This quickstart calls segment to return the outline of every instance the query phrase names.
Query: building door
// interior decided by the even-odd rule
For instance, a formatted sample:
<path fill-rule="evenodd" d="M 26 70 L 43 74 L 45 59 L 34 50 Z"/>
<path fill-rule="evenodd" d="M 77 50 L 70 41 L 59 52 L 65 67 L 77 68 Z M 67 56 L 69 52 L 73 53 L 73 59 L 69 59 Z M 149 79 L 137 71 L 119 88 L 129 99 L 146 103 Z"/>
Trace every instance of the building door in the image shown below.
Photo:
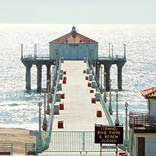
<path fill-rule="evenodd" d="M 145 156 L 145 138 L 143 137 L 138 137 L 138 156 Z"/>

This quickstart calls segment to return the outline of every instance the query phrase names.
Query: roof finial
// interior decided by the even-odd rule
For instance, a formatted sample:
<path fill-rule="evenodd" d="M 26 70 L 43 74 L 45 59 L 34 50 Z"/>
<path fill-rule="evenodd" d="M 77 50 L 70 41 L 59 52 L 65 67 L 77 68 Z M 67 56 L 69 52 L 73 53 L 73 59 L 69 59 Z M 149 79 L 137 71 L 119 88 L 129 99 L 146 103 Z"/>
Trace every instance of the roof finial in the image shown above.
<path fill-rule="evenodd" d="M 77 34 L 76 29 L 76 27 L 74 25 L 72 28 L 72 35 L 74 39 L 76 36 L 76 32 Z"/>
<path fill-rule="evenodd" d="M 76 27 L 74 25 L 72 28 L 72 32 L 76 32 Z"/>

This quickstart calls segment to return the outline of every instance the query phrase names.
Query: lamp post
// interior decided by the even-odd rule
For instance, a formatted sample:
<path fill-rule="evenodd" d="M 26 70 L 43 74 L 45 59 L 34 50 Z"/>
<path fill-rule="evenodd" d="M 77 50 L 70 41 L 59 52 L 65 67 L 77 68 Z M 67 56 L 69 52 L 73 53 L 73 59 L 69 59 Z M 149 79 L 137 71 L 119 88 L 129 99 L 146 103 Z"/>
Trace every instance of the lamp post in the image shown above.
<path fill-rule="evenodd" d="M 107 102 L 107 98 L 106 87 L 106 72 L 104 72 L 104 102 L 106 103 Z"/>
<path fill-rule="evenodd" d="M 116 91 L 116 115 L 115 126 L 119 126 L 118 112 L 118 88 Z M 116 156 L 118 156 L 118 144 L 116 144 Z"/>
<path fill-rule="evenodd" d="M 113 44 L 112 46 L 112 59 L 113 57 Z"/>
<path fill-rule="evenodd" d="M 45 131 L 47 130 L 47 125 L 46 112 L 46 91 L 44 91 L 44 117 L 42 129 Z"/>
<path fill-rule="evenodd" d="M 118 111 L 118 88 L 116 91 L 116 115 L 115 126 L 119 126 Z"/>
<path fill-rule="evenodd" d="M 100 65 L 98 61 L 96 61 L 95 70 L 95 79 L 97 83 L 97 84 L 99 88 L 99 77 L 100 69 Z"/>
<path fill-rule="evenodd" d="M 50 71 L 50 75 L 49 86 L 49 103 L 52 103 L 52 88 L 51 79 L 51 75 L 52 75 Z"/>
<path fill-rule="evenodd" d="M 42 102 L 40 102 L 38 103 L 39 109 L 39 139 L 41 139 L 42 138 L 41 133 L 41 110 Z"/>
<path fill-rule="evenodd" d="M 23 44 L 21 44 L 21 59 L 23 59 Z"/>
<path fill-rule="evenodd" d="M 110 56 L 110 47 L 111 43 L 109 41 L 109 58 Z"/>
<path fill-rule="evenodd" d="M 50 80 L 48 78 L 47 83 L 47 93 L 48 93 L 50 89 L 49 85 L 50 87 Z"/>
<path fill-rule="evenodd" d="M 128 103 L 126 101 L 125 106 L 125 116 L 126 114 L 125 123 L 125 139 L 129 138 L 128 137 L 128 124 L 127 119 L 128 115 L 127 117 L 128 113 Z"/>
<path fill-rule="evenodd" d="M 48 114 L 50 114 L 50 110 L 49 99 L 49 90 L 50 86 L 48 84 L 47 95 L 47 100 L 48 98 L 47 103 L 47 107 L 46 114 L 50 115 Z"/>
<path fill-rule="evenodd" d="M 100 85 L 101 89 L 100 87 L 101 95 L 103 91 L 102 84 L 102 66 L 100 66 L 101 73 L 100 71 L 101 75 L 101 87 Z"/>
<path fill-rule="evenodd" d="M 126 60 L 126 44 L 124 44 L 124 57 Z"/>
<path fill-rule="evenodd" d="M 109 82 L 110 84 L 109 83 L 110 87 L 109 98 L 109 112 L 111 116 L 113 114 L 111 102 L 111 80 L 112 82 L 111 78 Z"/>
<path fill-rule="evenodd" d="M 34 46 L 34 57 L 36 60 L 37 54 L 37 42 Z"/>

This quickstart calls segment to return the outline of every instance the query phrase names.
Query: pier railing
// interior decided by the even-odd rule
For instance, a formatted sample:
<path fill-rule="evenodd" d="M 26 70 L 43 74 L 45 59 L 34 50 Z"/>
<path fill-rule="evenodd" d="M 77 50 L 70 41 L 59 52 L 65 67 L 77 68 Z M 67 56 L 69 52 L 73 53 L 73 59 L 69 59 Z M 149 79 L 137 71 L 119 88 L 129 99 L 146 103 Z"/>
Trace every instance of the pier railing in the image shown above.
<path fill-rule="evenodd" d="M 112 55 L 114 56 L 101 56 L 97 57 L 100 59 L 104 59 L 113 60 L 124 59 L 125 61 L 126 57 L 125 56 L 119 55 L 114 55 L 116 56 Z"/>
<path fill-rule="evenodd" d="M 57 76 L 56 84 L 55 86 L 55 90 L 53 96 L 52 102 L 51 104 L 51 108 L 48 124 L 48 129 L 46 133 L 45 134 L 44 136 L 43 133 L 39 134 L 38 132 L 38 135 L 36 137 L 36 153 L 39 153 L 44 151 L 44 150 L 48 149 L 51 137 L 52 128 L 54 116 L 54 105 L 56 102 L 56 98 L 57 88 L 58 88 L 57 86 L 59 82 L 59 76 Z M 56 68 L 56 72 L 60 72 L 61 66 L 61 61 L 59 61 L 56 63 L 56 67 L 58 64 L 58 71 Z"/>
<path fill-rule="evenodd" d="M 21 58 L 23 59 L 36 60 L 46 60 L 51 58 L 47 55 L 40 56 L 36 56 L 29 54 L 31 55 L 25 55 Z"/>
<path fill-rule="evenodd" d="M 36 60 L 45 60 L 50 59 L 50 56 L 48 55 L 39 55 L 35 56 L 31 54 L 27 55 L 25 55 L 21 58 L 23 59 Z M 120 60 L 120 59 L 124 60 L 127 58 L 124 56 L 120 55 L 117 55 L 113 56 L 99 56 L 98 59 L 113 60 Z"/>
<path fill-rule="evenodd" d="M 105 111 L 106 115 L 107 118 L 110 125 L 114 125 L 114 124 L 111 117 L 109 112 L 104 101 L 104 99 L 103 99 L 101 94 L 100 95 L 100 102 L 102 106 L 104 111 Z M 91 73 L 93 76 L 93 81 L 95 81 L 96 85 L 97 86 L 98 86 L 96 80 L 95 79 L 95 74 L 93 70 L 91 70 L 87 59 L 87 63 L 86 61 L 87 65 L 87 68 L 89 68 L 91 72 Z M 97 87 L 97 92 L 99 92 L 100 94 L 100 90 L 99 87 Z"/>
<path fill-rule="evenodd" d="M 49 147 L 47 151 L 45 152 L 56 152 L 57 154 L 61 152 L 65 152 L 69 153 L 76 152 L 85 152 L 87 156 L 87 152 L 100 152 L 100 145 L 95 143 L 95 132 L 93 131 L 53 131 L 52 134 L 51 139 L 52 137 L 52 142 Z M 114 154 L 116 149 L 114 144 L 114 148 L 110 148 L 111 146 L 111 144 L 105 144 L 105 147 L 103 146 L 102 152 L 114 152 Z M 119 150 L 121 151 L 120 148 Z M 70 153 L 69 155 L 71 155 Z"/>
<path fill-rule="evenodd" d="M 134 125 L 134 128 L 139 127 L 156 127 L 156 116 L 152 116 L 148 114 L 150 113 L 145 112 L 139 113 L 141 112 L 130 112 L 129 119 L 129 124 L 131 129 Z"/>
<path fill-rule="evenodd" d="M 100 91 L 99 87 L 96 88 L 97 92 L 99 92 L 100 96 L 100 102 L 102 106 L 104 111 L 106 114 L 107 120 L 108 118 L 109 125 L 114 125 L 114 123 L 108 110 L 105 103 L 103 98 L 100 92 Z M 119 147 L 120 148 L 125 151 L 127 150 L 129 153 L 129 140 L 128 139 L 124 139 L 123 142 L 123 144 L 120 144 Z M 95 74 L 93 70 L 91 69 L 89 65 L 88 60 L 86 60 L 88 70 L 89 68 L 91 72 L 91 73 L 93 76 L 93 81 L 95 81 L 96 82 L 96 86 L 98 86 L 96 80 L 95 78 Z"/>

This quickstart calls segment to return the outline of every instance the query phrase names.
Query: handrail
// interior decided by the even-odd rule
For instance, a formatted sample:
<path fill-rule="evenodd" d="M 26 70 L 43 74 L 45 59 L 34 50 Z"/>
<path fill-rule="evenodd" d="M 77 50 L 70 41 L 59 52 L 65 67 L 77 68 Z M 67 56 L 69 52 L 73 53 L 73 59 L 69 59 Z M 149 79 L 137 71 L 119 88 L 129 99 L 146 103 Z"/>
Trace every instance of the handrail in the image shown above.
<path fill-rule="evenodd" d="M 100 56 L 97 58 L 102 59 L 102 58 L 109 59 L 126 59 L 125 56 L 120 55 L 116 55 L 114 56 Z"/>
<path fill-rule="evenodd" d="M 130 117 L 130 121 L 129 122 L 131 128 L 133 124 L 134 127 L 141 127 L 152 126 L 156 126 L 156 116 L 152 116 L 147 113 L 143 113 L 139 114 L 140 113 L 136 114 L 138 113 L 134 114 L 136 113 L 132 114 L 132 112 L 129 117 Z"/>
<path fill-rule="evenodd" d="M 22 59 L 29 59 L 34 60 L 38 60 L 43 59 L 41 60 L 50 59 L 50 57 L 48 56 L 34 56 L 30 54 L 31 55 L 24 55 Z"/>
<path fill-rule="evenodd" d="M 104 101 L 100 92 L 100 91 L 99 87 L 97 87 L 97 91 L 100 93 L 100 100 L 102 107 L 103 105 L 103 110 L 105 111 L 106 115 L 107 118 L 110 125 L 114 125 L 114 124 L 111 117 L 109 112 Z M 97 84 L 95 85 L 98 86 L 97 83 L 95 79 L 95 75 L 93 69 L 92 71 L 93 79 L 95 82 Z M 86 60 L 87 65 L 87 69 L 88 67 L 91 71 L 91 69 L 89 65 L 88 60 Z"/>
<path fill-rule="evenodd" d="M 53 123 L 54 111 L 54 105 L 56 102 L 56 94 L 58 90 L 57 88 L 58 88 L 57 86 L 59 82 L 59 76 L 57 76 L 56 84 L 54 93 L 52 102 L 51 106 L 50 117 L 49 115 L 49 120 L 48 124 L 49 122 L 48 130 L 47 130 L 45 138 L 41 139 L 43 138 L 39 139 L 39 132 L 36 138 L 36 153 L 38 153 L 42 152 L 48 148 L 49 146 L 51 135 L 52 127 Z M 56 67 L 58 64 L 58 70 L 56 68 L 56 75 L 58 71 L 59 73 L 60 72 L 61 66 L 61 60 L 59 60 L 59 63 L 58 61 Z"/>
<path fill-rule="evenodd" d="M 104 99 L 103 99 L 101 94 L 100 91 L 99 87 L 97 87 L 97 90 L 100 94 L 100 102 L 102 106 L 104 111 L 105 111 L 107 119 L 108 119 L 109 124 L 113 126 L 114 124 L 109 112 L 104 101 Z M 124 140 L 123 144 L 120 144 L 119 147 L 124 150 L 126 151 L 126 149 L 129 153 L 129 140 L 128 139 L 124 139 Z M 95 74 L 93 70 L 91 70 L 90 66 L 89 65 L 88 60 L 86 60 L 87 68 L 89 68 L 91 72 L 92 71 L 93 79 L 95 81 L 96 85 L 97 86 L 98 86 L 96 81 L 95 78 Z"/>

